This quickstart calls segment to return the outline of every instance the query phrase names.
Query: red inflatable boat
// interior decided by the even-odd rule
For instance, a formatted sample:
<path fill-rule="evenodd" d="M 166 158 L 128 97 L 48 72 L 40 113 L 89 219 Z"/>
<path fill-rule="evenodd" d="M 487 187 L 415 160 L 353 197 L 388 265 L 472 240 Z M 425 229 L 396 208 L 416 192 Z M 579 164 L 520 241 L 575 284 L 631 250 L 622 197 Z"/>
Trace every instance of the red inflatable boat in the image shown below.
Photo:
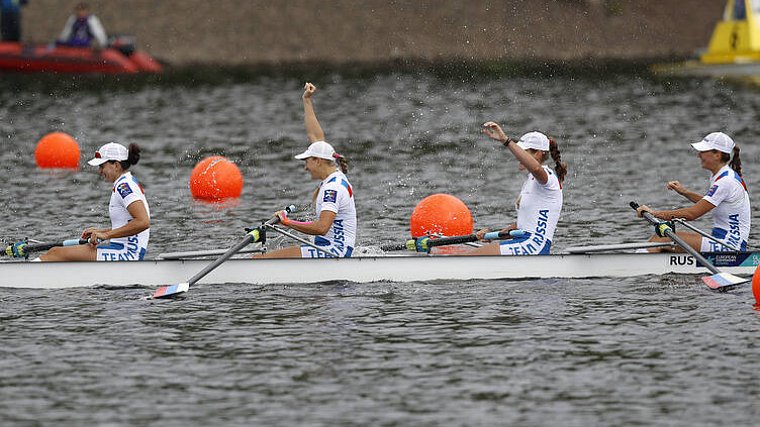
<path fill-rule="evenodd" d="M 112 44 L 109 48 L 101 49 L 62 46 L 32 45 L 13 42 L 0 42 L 0 71 L 28 72 L 73 73 L 101 73 L 106 74 L 147 72 L 152 73 L 161 72 L 163 67 L 153 58 L 129 45 L 119 44 Z"/>

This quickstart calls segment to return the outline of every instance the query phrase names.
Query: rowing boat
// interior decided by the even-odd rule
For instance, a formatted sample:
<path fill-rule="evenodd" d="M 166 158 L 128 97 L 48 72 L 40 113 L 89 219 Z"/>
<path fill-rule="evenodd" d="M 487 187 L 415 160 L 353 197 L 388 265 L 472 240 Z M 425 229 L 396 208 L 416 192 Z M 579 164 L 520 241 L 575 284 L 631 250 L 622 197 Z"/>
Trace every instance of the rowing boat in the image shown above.
<path fill-rule="evenodd" d="M 365 256 L 335 259 L 230 259 L 201 280 L 200 284 L 242 283 L 262 285 L 315 283 L 333 281 L 346 281 L 363 283 L 380 281 L 405 282 L 444 280 L 558 278 L 622 277 L 646 275 L 681 274 L 703 274 L 708 271 L 689 254 L 659 253 L 577 253 L 540 256 L 511 257 L 507 256 L 405 255 Z M 164 260 L 157 259 L 131 262 L 81 262 L 35 263 L 24 261 L 12 261 L 0 263 L 0 288 L 36 288 L 51 289 L 94 286 L 98 285 L 119 287 L 136 285 L 150 287 L 182 282 L 208 265 L 209 259 Z M 707 260 L 728 273 L 751 276 L 760 262 L 760 252 L 723 252 L 704 254 Z"/>

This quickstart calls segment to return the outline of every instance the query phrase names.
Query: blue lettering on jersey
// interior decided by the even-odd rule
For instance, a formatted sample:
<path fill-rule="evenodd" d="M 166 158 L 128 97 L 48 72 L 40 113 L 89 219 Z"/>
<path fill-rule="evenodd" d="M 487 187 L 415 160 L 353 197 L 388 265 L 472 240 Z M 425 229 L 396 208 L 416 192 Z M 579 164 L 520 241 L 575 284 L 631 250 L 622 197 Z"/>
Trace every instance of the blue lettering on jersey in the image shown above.
<path fill-rule="evenodd" d="M 128 195 L 133 193 L 132 190 L 127 183 L 122 183 L 117 185 L 116 189 L 122 198 L 126 198 Z"/>
<path fill-rule="evenodd" d="M 542 245 L 545 239 L 545 235 L 547 230 L 548 222 L 548 217 L 549 209 L 539 210 L 539 215 L 535 230 L 530 240 L 540 246 Z"/>
<path fill-rule="evenodd" d="M 716 191 L 717 191 L 718 185 L 716 184 L 711 187 L 706 194 L 706 196 L 710 197 L 713 196 Z"/>
<path fill-rule="evenodd" d="M 729 224 L 730 230 L 729 230 L 727 242 L 735 247 L 741 247 L 741 235 L 739 223 L 739 214 L 734 214 L 729 216 Z"/>
<path fill-rule="evenodd" d="M 337 199 L 337 191 L 335 190 L 325 190 L 323 200 L 323 202 L 330 202 L 335 203 Z"/>
<path fill-rule="evenodd" d="M 343 220 L 339 220 L 335 219 L 333 223 L 332 228 L 333 233 L 334 241 L 332 242 L 333 246 L 342 252 L 345 246 L 345 234 Z M 339 255 L 338 253 L 335 254 Z"/>

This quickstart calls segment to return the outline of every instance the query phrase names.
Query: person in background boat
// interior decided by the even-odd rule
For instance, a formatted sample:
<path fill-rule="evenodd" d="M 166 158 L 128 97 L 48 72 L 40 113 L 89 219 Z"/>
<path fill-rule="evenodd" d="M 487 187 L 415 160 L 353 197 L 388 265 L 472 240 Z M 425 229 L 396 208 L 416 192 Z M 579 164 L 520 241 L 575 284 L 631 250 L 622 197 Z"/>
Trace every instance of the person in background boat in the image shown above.
<path fill-rule="evenodd" d="M 99 19 L 94 15 L 90 13 L 90 9 L 88 3 L 78 3 L 75 7 L 74 14 L 69 17 L 57 41 L 57 44 L 74 47 L 90 47 L 94 41 L 97 42 L 98 47 L 103 48 L 107 47 L 107 35 Z"/>
<path fill-rule="evenodd" d="M 540 132 L 527 132 L 517 142 L 507 136 L 497 123 L 490 121 L 483 124 L 483 133 L 503 144 L 519 162 L 519 170 L 527 170 L 529 174 L 524 182 L 519 196 L 516 201 L 517 221 L 499 231 L 523 230 L 529 233 L 524 237 L 517 238 L 496 243 L 490 243 L 465 254 L 468 255 L 542 255 L 550 253 L 553 237 L 560 215 L 563 203 L 562 185 L 567 171 L 567 165 L 561 159 L 561 154 L 556 142 Z M 554 171 L 542 164 L 551 156 L 555 163 Z M 477 232 L 477 236 L 482 239 L 489 229 L 482 229 Z"/>
<path fill-rule="evenodd" d="M 27 0 L 0 0 L 0 34 L 2 41 L 15 42 L 20 41 L 21 33 L 21 7 L 27 4 Z"/>
<path fill-rule="evenodd" d="M 740 149 L 729 136 L 721 132 L 713 132 L 704 137 L 700 142 L 690 144 L 697 152 L 702 168 L 711 171 L 710 186 L 705 195 L 688 190 L 678 181 L 667 182 L 666 188 L 676 192 L 693 203 L 688 207 L 670 210 L 654 210 L 645 205 L 640 206 L 637 211 L 639 217 L 645 211 L 660 219 L 668 221 L 677 218 L 688 220 L 696 220 L 712 210 L 713 214 L 713 227 L 711 235 L 718 240 L 725 242 L 734 248 L 746 250 L 751 225 L 750 203 L 747 187 L 742 176 Z M 719 244 L 697 233 L 677 231 L 676 234 L 692 247 L 701 252 L 730 251 L 735 249 Z M 669 248 L 649 248 L 650 252 L 681 250 L 680 248 Z M 658 242 L 669 242 L 670 238 L 654 236 L 649 241 Z"/>
<path fill-rule="evenodd" d="M 304 161 L 304 169 L 310 173 L 312 179 L 320 181 L 319 187 L 315 191 L 313 196 L 317 220 L 312 222 L 302 222 L 289 219 L 285 211 L 277 212 L 281 225 L 314 237 L 314 244 L 337 257 L 351 257 L 355 243 L 357 226 L 357 219 L 353 189 L 346 175 L 348 166 L 346 158 L 336 153 L 332 146 L 324 141 L 324 133 L 317 119 L 313 106 L 312 98 L 316 90 L 314 85 L 307 82 L 302 96 L 304 108 L 304 121 L 308 138 L 311 144 L 306 150 L 294 158 Z M 326 254 L 308 245 L 285 248 L 269 252 L 259 257 L 314 258 L 326 258 Z"/>
<path fill-rule="evenodd" d="M 112 142 L 104 145 L 95 153 L 95 157 L 88 162 L 91 166 L 97 166 L 100 174 L 106 181 L 113 183 L 109 207 L 111 228 L 87 228 L 82 232 L 81 239 L 89 239 L 89 243 L 84 245 L 52 248 L 38 259 L 42 261 L 127 261 L 142 260 L 146 255 L 150 232 L 150 211 L 143 188 L 129 170 L 130 166 L 137 164 L 140 158 L 140 148 L 135 144 L 130 144 L 129 149 L 118 143 Z"/>

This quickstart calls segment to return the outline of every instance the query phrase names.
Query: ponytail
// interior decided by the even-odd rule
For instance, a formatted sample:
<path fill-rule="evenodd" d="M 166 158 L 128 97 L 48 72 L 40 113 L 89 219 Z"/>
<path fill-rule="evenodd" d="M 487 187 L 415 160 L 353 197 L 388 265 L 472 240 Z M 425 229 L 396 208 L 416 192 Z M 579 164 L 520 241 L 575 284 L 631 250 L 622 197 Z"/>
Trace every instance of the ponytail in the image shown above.
<path fill-rule="evenodd" d="M 733 151 L 733 155 L 728 165 L 740 176 L 742 176 L 742 171 L 740 155 L 740 150 L 738 146 L 739 145 L 735 145 Z"/>
<path fill-rule="evenodd" d="M 336 163 L 342 172 L 342 173 L 347 174 L 348 172 L 348 161 L 345 156 L 341 155 L 336 152 L 333 155 L 334 158 Z"/>
<path fill-rule="evenodd" d="M 561 154 L 558 145 L 554 139 L 550 138 L 549 140 L 550 142 L 549 146 L 550 150 L 550 154 L 552 158 L 555 162 L 555 166 L 554 168 L 560 182 L 563 182 L 567 171 L 567 164 L 561 160 Z"/>
<path fill-rule="evenodd" d="M 140 159 L 141 148 L 137 144 L 131 143 L 128 148 L 128 157 L 126 161 L 121 161 L 119 162 L 124 170 L 130 169 L 129 167 L 138 163 Z"/>

